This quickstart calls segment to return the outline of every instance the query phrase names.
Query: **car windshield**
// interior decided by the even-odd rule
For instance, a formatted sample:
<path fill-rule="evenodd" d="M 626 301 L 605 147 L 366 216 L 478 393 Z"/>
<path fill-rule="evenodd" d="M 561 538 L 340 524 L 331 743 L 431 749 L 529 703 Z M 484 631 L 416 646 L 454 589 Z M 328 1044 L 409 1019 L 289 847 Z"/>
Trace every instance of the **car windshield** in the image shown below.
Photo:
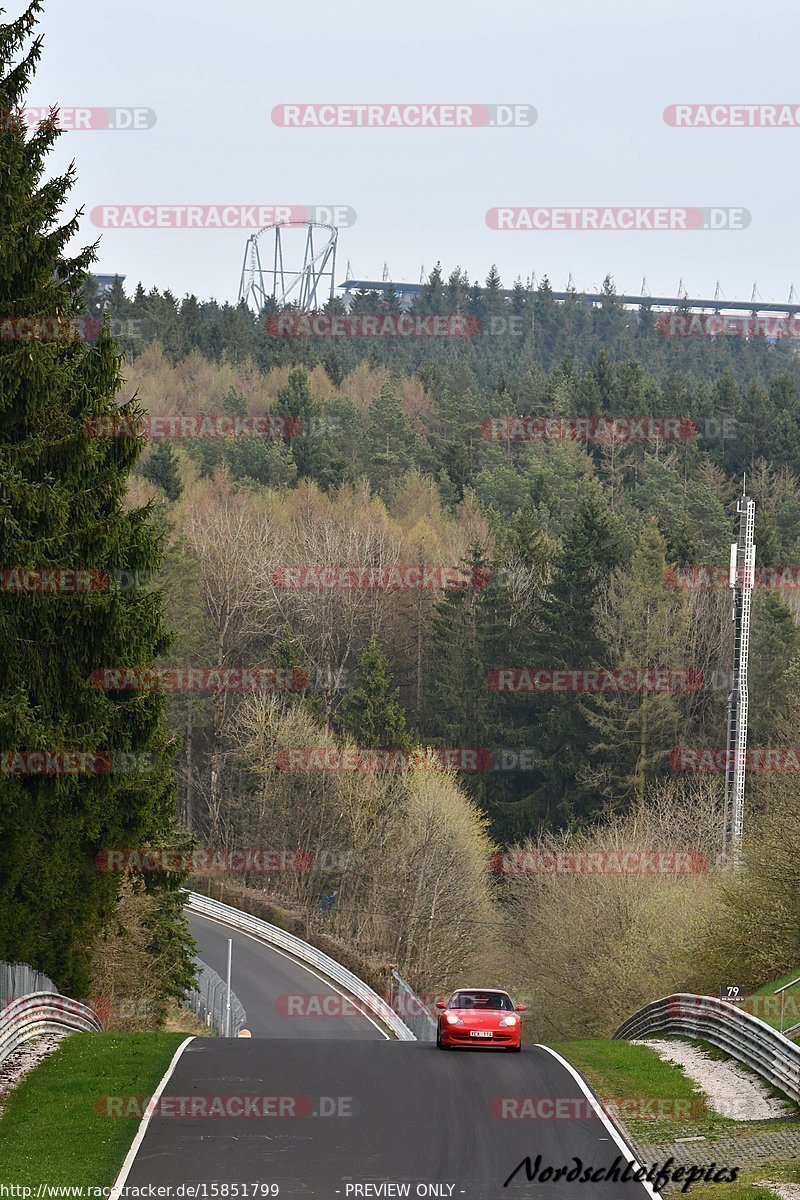
<path fill-rule="evenodd" d="M 510 998 L 506 993 L 486 991 L 460 991 L 454 995 L 449 1007 L 455 1009 L 513 1010 L 514 1006 Z"/>

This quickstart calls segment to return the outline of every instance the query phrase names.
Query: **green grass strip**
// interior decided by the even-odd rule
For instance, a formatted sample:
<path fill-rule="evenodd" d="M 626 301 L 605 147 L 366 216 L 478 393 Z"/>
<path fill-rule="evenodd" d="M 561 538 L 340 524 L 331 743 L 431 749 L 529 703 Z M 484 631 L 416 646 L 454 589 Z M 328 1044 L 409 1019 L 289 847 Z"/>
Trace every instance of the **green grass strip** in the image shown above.
<path fill-rule="evenodd" d="M 39 1064 L 2 1102 L 4 1109 L 0 1121 L 0 1183 L 35 1187 L 41 1183 L 70 1186 L 101 1187 L 112 1184 L 137 1131 L 140 1117 L 108 1117 L 98 1111 L 103 1096 L 151 1096 L 185 1035 L 158 1033 L 111 1034 L 75 1034 L 65 1037 L 54 1054 Z"/>
<path fill-rule="evenodd" d="M 740 1129 L 740 1123 L 714 1112 L 706 1106 L 706 1096 L 686 1074 L 681 1066 L 664 1060 L 651 1048 L 621 1041 L 580 1041 L 553 1045 L 557 1050 L 583 1074 L 599 1098 L 614 1112 L 613 1104 L 622 1122 L 636 1141 L 644 1143 L 671 1143 L 676 1137 L 701 1136 L 711 1141 Z M 764 1132 L 786 1128 L 785 1120 L 777 1119 L 756 1123 L 755 1128 Z"/>

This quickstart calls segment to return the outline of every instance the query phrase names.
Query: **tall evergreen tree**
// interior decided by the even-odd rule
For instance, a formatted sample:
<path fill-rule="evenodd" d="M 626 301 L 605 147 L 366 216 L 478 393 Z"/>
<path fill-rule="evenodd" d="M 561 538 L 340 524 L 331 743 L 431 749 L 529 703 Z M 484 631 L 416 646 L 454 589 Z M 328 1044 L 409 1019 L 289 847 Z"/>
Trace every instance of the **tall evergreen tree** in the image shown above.
<path fill-rule="evenodd" d="M 398 690 L 393 687 L 387 660 L 374 634 L 360 658 L 355 687 L 346 693 L 336 715 L 336 726 L 339 733 L 352 739 L 358 747 L 368 749 L 385 748 L 408 749 L 411 743 L 402 706 L 398 698 Z"/>
<path fill-rule="evenodd" d="M 518 745 L 504 700 L 488 685 L 491 673 L 508 666 L 513 654 L 513 627 L 509 594 L 504 575 L 488 560 L 482 546 L 474 544 L 463 567 L 474 586 L 447 589 L 437 601 L 432 628 L 431 651 L 427 664 L 425 701 L 419 722 L 424 739 L 444 748 L 482 751 L 491 754 L 504 747 Z M 461 773 L 461 784 L 490 818 L 497 836 L 511 833 L 507 812 L 508 804 L 515 799 L 512 779 L 483 769 Z M 486 756 L 482 761 L 484 767 L 492 760 Z"/>
<path fill-rule="evenodd" d="M 693 664 L 685 660 L 689 641 L 689 615 L 684 593 L 669 584 L 666 575 L 666 544 L 653 517 L 644 527 L 629 566 L 614 573 L 600 625 L 610 654 L 604 666 L 613 671 L 645 672 L 693 670 Z M 610 692 L 589 702 L 588 712 L 596 737 L 595 749 L 604 761 L 598 772 L 598 785 L 613 803 L 624 802 L 634 797 L 643 802 L 647 782 L 667 769 L 669 752 L 676 746 L 680 729 L 684 727 L 689 698 L 696 685 L 688 680 L 689 691 L 658 691 Z"/>
<path fill-rule="evenodd" d="M 598 619 L 598 605 L 610 579 L 611 571 L 620 564 L 622 553 L 619 522 L 609 510 L 599 485 L 593 483 L 584 493 L 554 561 L 552 578 L 539 611 L 539 623 L 534 640 L 531 666 L 542 669 L 579 670 L 599 668 L 606 659 L 606 647 Z M 591 736 L 584 694 L 574 693 L 531 696 L 532 724 L 536 724 L 543 766 L 540 784 L 532 793 L 531 815 L 537 819 L 566 821 L 575 816 L 586 816 L 599 804 L 599 797 L 585 782 Z"/>
<path fill-rule="evenodd" d="M 324 490 L 336 486 L 342 482 L 346 472 L 345 463 L 325 425 L 324 414 L 321 407 L 311 394 L 309 376 L 305 369 L 299 366 L 290 372 L 286 386 L 278 391 L 278 413 L 300 420 L 300 433 L 289 440 L 288 444 L 296 466 L 298 479 L 309 477 L 315 479 Z"/>
<path fill-rule="evenodd" d="M 387 380 L 382 386 L 379 394 L 370 406 L 367 434 L 367 449 L 369 453 L 367 468 L 370 480 L 378 491 L 385 492 L 413 466 L 414 433 L 403 411 L 392 384 Z"/>
<path fill-rule="evenodd" d="M 86 994 L 92 941 L 112 916 L 121 876 L 96 870 L 95 857 L 104 848 L 135 847 L 166 836 L 171 820 L 172 792 L 162 726 L 163 697 L 149 690 L 111 692 L 92 685 L 92 672 L 109 666 L 149 667 L 166 644 L 160 591 L 111 588 L 68 594 L 6 590 L 0 595 L 0 751 L 0 958 L 27 962 L 49 974 L 62 989 Z M 73 570 L 156 572 L 160 562 L 160 541 L 148 509 L 124 509 L 127 477 L 142 448 L 138 439 L 93 437 L 90 423 L 117 415 L 134 420 L 139 409 L 134 400 L 119 409 L 114 398 L 122 383 L 116 343 L 105 330 L 94 345 L 69 336 L 0 342 L 0 562 L 6 568 Z M 67 327 L 80 311 L 83 286 L 94 247 L 69 258 L 66 248 L 79 229 L 77 215 L 61 223 L 60 214 L 74 181 L 74 169 L 43 183 L 46 159 L 60 133 L 51 119 L 31 133 L 22 120 L 7 119 L 24 104 L 42 49 L 41 37 L 31 38 L 42 0 L 34 0 L 19 19 L 0 26 L 0 169 L 0 312 L 13 318 L 38 316 Z M 149 767 L 139 773 L 76 773 L 63 769 L 75 760 L 55 759 L 61 769 L 39 774 L 30 751 L 108 756 L 106 763 L 126 751 L 147 756 Z"/>
<path fill-rule="evenodd" d="M 169 500 L 174 501 L 179 498 L 183 491 L 176 455 L 172 449 L 166 441 L 156 443 L 148 460 L 142 469 L 142 475 L 151 482 L 162 488 Z"/>

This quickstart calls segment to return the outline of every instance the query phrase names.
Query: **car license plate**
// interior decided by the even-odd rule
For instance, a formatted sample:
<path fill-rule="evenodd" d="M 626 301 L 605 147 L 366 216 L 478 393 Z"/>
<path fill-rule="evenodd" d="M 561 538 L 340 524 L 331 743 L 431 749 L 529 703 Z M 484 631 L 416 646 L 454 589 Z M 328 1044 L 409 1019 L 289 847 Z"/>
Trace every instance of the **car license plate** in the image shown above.
<path fill-rule="evenodd" d="M 474 1030 L 470 1032 L 470 1036 L 476 1038 L 493 1038 L 493 1031 L 474 1031 Z"/>

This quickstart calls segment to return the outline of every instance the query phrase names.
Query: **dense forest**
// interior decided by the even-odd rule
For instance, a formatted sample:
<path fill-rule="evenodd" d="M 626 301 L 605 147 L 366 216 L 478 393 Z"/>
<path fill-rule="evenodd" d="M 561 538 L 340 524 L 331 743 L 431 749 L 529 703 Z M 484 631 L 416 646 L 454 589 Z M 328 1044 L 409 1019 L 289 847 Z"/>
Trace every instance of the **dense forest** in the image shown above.
<path fill-rule="evenodd" d="M 470 286 L 457 270 L 444 283 L 437 267 L 415 305 L 418 312 L 465 312 L 500 327 L 522 313 L 528 333 L 466 338 L 284 339 L 271 337 L 247 310 L 138 290 L 129 301 L 117 280 L 102 309 L 88 286 L 87 309 L 138 333 L 128 344 L 126 399 L 137 390 L 151 416 L 276 414 L 297 421 L 298 437 L 152 437 L 138 468 L 138 498 L 153 497 L 174 542 L 168 572 L 202 581 L 204 627 L 179 605 L 174 661 L 291 662 L 307 670 L 309 685 L 286 702 L 302 704 L 331 731 L 369 747 L 403 743 L 497 751 L 481 770 L 462 771 L 460 783 L 490 819 L 492 834 L 501 841 L 588 819 L 607 806 L 623 807 L 652 780 L 671 776 L 676 746 L 718 746 L 723 739 L 730 659 L 730 597 L 725 587 L 680 586 L 693 578 L 675 567 L 726 566 L 743 473 L 757 505 L 758 562 L 769 567 L 800 562 L 800 488 L 793 472 L 797 428 L 796 355 L 787 345 L 725 338 L 667 344 L 646 313 L 623 310 L 608 280 L 602 307 L 554 302 L 545 281 L 535 293 L 518 286 L 508 301 L 493 269 L 484 287 Z M 793 593 L 788 588 L 759 590 L 755 604 L 750 742 L 766 747 L 785 704 L 784 671 L 797 646 Z M 219 837 L 220 803 L 214 792 L 238 706 L 227 701 L 179 716 L 185 818 L 205 833 Z M 493 690 L 491 673 L 510 668 L 546 670 L 629 669 L 695 672 L 700 685 L 664 693 L 569 695 Z M 457 567 L 480 586 L 319 590 L 276 586 L 280 569 L 312 564 L 386 568 L 429 564 Z M 487 419 L 506 417 L 676 418 L 677 437 L 494 437 Z M 353 307 L 364 312 L 392 311 L 394 298 L 358 294 Z M 383 727 L 372 712 L 357 720 L 373 688 L 390 712 Z M 228 789 L 247 791 L 247 777 L 232 763 L 227 769 Z"/>
<path fill-rule="evenodd" d="M 118 282 L 101 305 L 89 280 L 85 310 L 127 332 L 122 400 L 147 410 L 128 503 L 151 506 L 169 549 L 159 577 L 175 639 L 163 665 L 296 668 L 301 686 L 271 693 L 171 694 L 168 700 L 180 823 L 210 847 L 299 846 L 316 856 L 313 871 L 287 876 L 246 875 L 243 883 L 305 914 L 305 932 L 398 964 L 422 991 L 444 987 L 471 966 L 492 972 L 562 1015 L 536 1035 L 607 1033 L 615 1020 L 663 987 L 711 989 L 730 971 L 754 983 L 800 959 L 796 916 L 800 835 L 795 774 L 750 772 L 745 866 L 734 879 L 720 865 L 722 772 L 682 770 L 698 749 L 724 746 L 733 629 L 726 570 L 743 480 L 756 503 L 757 564 L 782 570 L 754 593 L 749 730 L 751 748 L 792 746 L 799 702 L 796 570 L 800 557 L 798 362 L 791 342 L 735 338 L 665 339 L 651 313 L 625 311 L 607 279 L 602 305 L 554 301 L 547 283 L 505 296 L 494 268 L 481 288 L 436 268 L 412 311 L 471 316 L 467 337 L 275 337 L 270 315 L 138 289 L 128 300 Z M 708 867 L 690 878 L 564 878 L 503 868 L 525 854 L 596 848 L 685 851 Z M 677 686 L 565 691 L 499 685 L 540 673 L 666 673 Z M 176 436 L 175 414 L 224 419 L 272 416 L 289 437 Z M 356 295 L 352 313 L 396 314 L 396 296 Z M 371 586 L 340 580 L 368 570 Z M 547 417 L 563 423 L 542 437 Z"/>

